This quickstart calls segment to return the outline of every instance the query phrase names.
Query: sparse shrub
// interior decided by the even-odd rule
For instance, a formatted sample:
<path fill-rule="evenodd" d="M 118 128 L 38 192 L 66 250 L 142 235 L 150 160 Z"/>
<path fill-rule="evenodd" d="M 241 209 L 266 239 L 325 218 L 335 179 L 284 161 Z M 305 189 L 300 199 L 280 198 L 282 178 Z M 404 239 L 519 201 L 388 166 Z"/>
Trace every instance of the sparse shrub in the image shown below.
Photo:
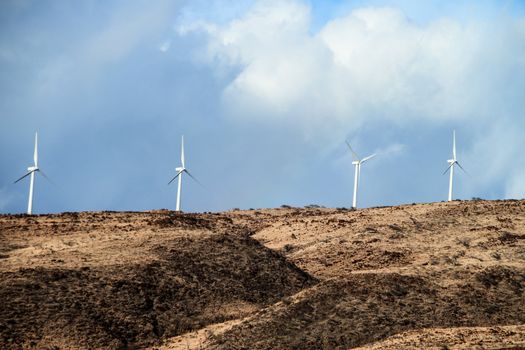
<path fill-rule="evenodd" d="M 491 254 L 491 258 L 492 256 L 495 260 L 499 260 L 501 259 L 501 255 L 497 252 L 492 252 Z"/>
<path fill-rule="evenodd" d="M 403 229 L 402 228 L 395 224 L 391 224 L 387 226 L 394 231 L 402 233 L 403 231 Z"/>
<path fill-rule="evenodd" d="M 449 256 L 445 256 L 443 259 L 443 261 L 447 264 L 453 265 L 454 266 L 458 266 L 460 265 L 458 261 L 457 260 L 457 256 L 454 255 L 450 257 Z"/>
<path fill-rule="evenodd" d="M 292 304 L 292 298 L 287 296 L 287 297 L 282 298 L 281 301 L 282 299 L 283 304 L 288 305 Z"/>
<path fill-rule="evenodd" d="M 479 197 L 472 197 L 471 200 L 474 201 L 482 201 L 483 199 Z"/>
<path fill-rule="evenodd" d="M 458 244 L 460 244 L 467 248 L 471 246 L 470 245 L 471 239 L 467 237 L 462 237 L 464 238 L 458 238 L 457 240 Z"/>
<path fill-rule="evenodd" d="M 294 246 L 290 244 L 285 244 L 283 248 L 284 252 L 287 252 L 285 253 L 292 251 L 294 248 Z"/>
<path fill-rule="evenodd" d="M 304 208 L 311 209 L 315 209 L 324 208 L 323 206 L 315 204 L 308 204 L 310 205 L 305 205 Z"/>
<path fill-rule="evenodd" d="M 290 205 L 284 204 L 280 206 L 282 209 L 292 209 L 292 207 Z"/>
<path fill-rule="evenodd" d="M 464 250 L 460 250 L 459 252 L 453 255 L 453 258 L 456 259 L 462 257 L 466 255 L 466 251 Z"/>
<path fill-rule="evenodd" d="M 502 231 L 500 237 L 497 238 L 503 243 L 513 243 L 517 242 L 518 239 L 522 239 L 522 236 L 514 234 L 510 232 L 504 231 Z"/>

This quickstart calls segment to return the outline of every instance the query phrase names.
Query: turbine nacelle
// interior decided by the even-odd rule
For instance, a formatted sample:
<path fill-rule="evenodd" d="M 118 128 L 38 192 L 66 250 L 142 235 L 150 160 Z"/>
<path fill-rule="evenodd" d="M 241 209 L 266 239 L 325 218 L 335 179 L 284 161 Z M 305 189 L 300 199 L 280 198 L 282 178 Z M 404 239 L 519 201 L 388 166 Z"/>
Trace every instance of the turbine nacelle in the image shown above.
<path fill-rule="evenodd" d="M 28 172 L 29 172 L 39 171 L 39 168 L 35 166 L 32 166 L 27 168 Z"/>

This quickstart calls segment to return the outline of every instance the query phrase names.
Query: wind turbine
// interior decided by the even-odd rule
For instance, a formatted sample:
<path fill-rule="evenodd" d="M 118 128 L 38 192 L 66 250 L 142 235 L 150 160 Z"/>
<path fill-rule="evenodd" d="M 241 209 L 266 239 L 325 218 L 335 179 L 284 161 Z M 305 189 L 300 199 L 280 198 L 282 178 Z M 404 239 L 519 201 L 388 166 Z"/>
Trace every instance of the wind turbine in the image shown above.
<path fill-rule="evenodd" d="M 358 186 L 360 178 L 361 165 L 368 160 L 372 158 L 377 155 L 375 153 L 362 159 L 360 159 L 358 155 L 356 153 L 352 148 L 348 142 L 346 142 L 347 145 L 351 152 L 354 159 L 355 160 L 351 163 L 355 166 L 354 187 L 353 197 L 352 208 L 356 209 L 357 205 L 357 198 Z"/>
<path fill-rule="evenodd" d="M 181 201 L 182 179 L 182 174 L 185 173 L 189 176 L 195 181 L 200 184 L 200 182 L 187 170 L 185 166 L 184 145 L 184 136 L 182 136 L 181 151 L 181 166 L 175 169 L 177 173 L 169 182 L 168 185 L 170 185 L 174 180 L 178 178 L 178 187 L 176 203 L 176 211 L 180 211 L 181 207 Z"/>
<path fill-rule="evenodd" d="M 453 130 L 453 144 L 452 155 L 452 159 L 446 161 L 450 164 L 447 168 L 443 174 L 443 175 L 447 173 L 446 172 L 450 170 L 449 187 L 448 197 L 448 201 L 452 201 L 453 180 L 454 172 L 454 165 L 458 165 L 460 169 L 466 173 L 467 173 L 458 161 L 456 155 L 456 143 L 455 130 Z"/>
<path fill-rule="evenodd" d="M 34 160 L 34 165 L 27 168 L 28 172 L 13 183 L 16 183 L 28 176 L 30 176 L 30 184 L 28 204 L 27 214 L 31 215 L 32 213 L 33 199 L 34 189 L 35 173 L 38 172 L 45 178 L 49 180 L 47 177 L 38 166 L 38 135 L 39 134 L 35 133 L 35 137 Z"/>

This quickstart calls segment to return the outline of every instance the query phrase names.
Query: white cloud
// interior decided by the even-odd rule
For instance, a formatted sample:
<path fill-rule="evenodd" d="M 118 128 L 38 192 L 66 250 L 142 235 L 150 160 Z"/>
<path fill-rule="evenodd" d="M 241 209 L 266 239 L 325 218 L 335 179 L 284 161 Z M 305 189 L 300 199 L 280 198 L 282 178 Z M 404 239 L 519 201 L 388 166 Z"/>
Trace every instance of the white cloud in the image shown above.
<path fill-rule="evenodd" d="M 159 50 L 164 53 L 165 52 L 166 52 L 170 49 L 171 45 L 171 41 L 169 40 L 164 41 L 161 45 L 160 44 Z"/>
<path fill-rule="evenodd" d="M 394 143 L 389 145 L 374 152 L 375 153 L 379 155 L 386 156 L 391 158 L 396 157 L 403 155 L 406 151 L 406 145 L 399 143 Z"/>
<path fill-rule="evenodd" d="M 179 25 L 179 33 L 184 35 L 198 30 L 208 35 L 206 60 L 218 69 L 239 69 L 239 73 L 223 91 L 223 106 L 232 114 L 242 118 L 287 121 L 310 132 L 332 132 L 354 130 L 369 118 L 388 119 L 398 122 L 426 119 L 436 121 L 480 120 L 492 117 L 492 111 L 484 107 L 502 96 L 489 84 L 510 73 L 519 65 L 523 69 L 524 61 L 509 67 L 507 61 L 525 55 L 525 48 L 512 42 L 502 47 L 501 40 L 494 32 L 520 40 L 524 39 L 523 22 L 477 23 L 462 23 L 445 19 L 421 27 L 412 22 L 396 9 L 386 8 L 367 8 L 356 10 L 345 16 L 331 20 L 316 34 L 309 33 L 310 17 L 309 7 L 298 1 L 259 1 L 242 17 L 222 25 L 197 20 Z"/>
<path fill-rule="evenodd" d="M 315 34 L 310 31 L 310 8 L 301 1 L 270 1 L 259 1 L 241 17 L 225 23 L 216 23 L 197 19 L 179 24 L 179 34 L 204 33 L 207 39 L 205 54 L 200 58 L 218 70 L 230 69 L 235 75 L 222 92 L 222 103 L 227 116 L 247 121 L 257 120 L 280 125 L 290 125 L 309 136 L 332 146 L 367 122 L 387 122 L 407 126 L 416 123 L 449 124 L 468 128 L 478 135 L 470 148 L 465 144 L 465 157 L 475 161 L 488 146 L 486 134 L 499 139 L 499 149 L 510 150 L 523 149 L 521 137 L 504 137 L 506 130 L 524 130 L 524 123 L 516 114 L 525 109 L 522 92 L 525 87 L 525 19 L 521 17 L 494 17 L 489 20 L 443 18 L 423 25 L 412 22 L 399 10 L 392 8 L 361 8 L 329 21 Z M 511 165 L 511 157 L 499 154 L 499 168 L 482 169 L 475 183 L 482 186 L 498 181 L 509 182 L 508 193 L 521 192 L 519 182 L 500 170 Z M 506 120 L 505 130 L 495 132 L 497 123 Z"/>

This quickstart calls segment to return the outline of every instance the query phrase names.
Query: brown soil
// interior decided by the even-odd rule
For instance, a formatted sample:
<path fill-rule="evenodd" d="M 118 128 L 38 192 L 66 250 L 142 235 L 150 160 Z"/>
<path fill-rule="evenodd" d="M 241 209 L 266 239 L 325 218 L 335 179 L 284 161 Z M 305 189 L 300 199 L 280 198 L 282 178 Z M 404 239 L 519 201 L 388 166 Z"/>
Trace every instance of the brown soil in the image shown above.
<path fill-rule="evenodd" d="M 315 209 L 276 209 L 237 211 L 214 214 L 178 214 L 168 211 L 136 213 L 69 213 L 42 216 L 0 215 L 0 297 L 4 304 L 0 310 L 0 348 L 74 348 L 241 349 L 333 349 L 466 348 L 517 349 L 525 345 L 525 201 L 457 201 L 359 210 Z"/>

